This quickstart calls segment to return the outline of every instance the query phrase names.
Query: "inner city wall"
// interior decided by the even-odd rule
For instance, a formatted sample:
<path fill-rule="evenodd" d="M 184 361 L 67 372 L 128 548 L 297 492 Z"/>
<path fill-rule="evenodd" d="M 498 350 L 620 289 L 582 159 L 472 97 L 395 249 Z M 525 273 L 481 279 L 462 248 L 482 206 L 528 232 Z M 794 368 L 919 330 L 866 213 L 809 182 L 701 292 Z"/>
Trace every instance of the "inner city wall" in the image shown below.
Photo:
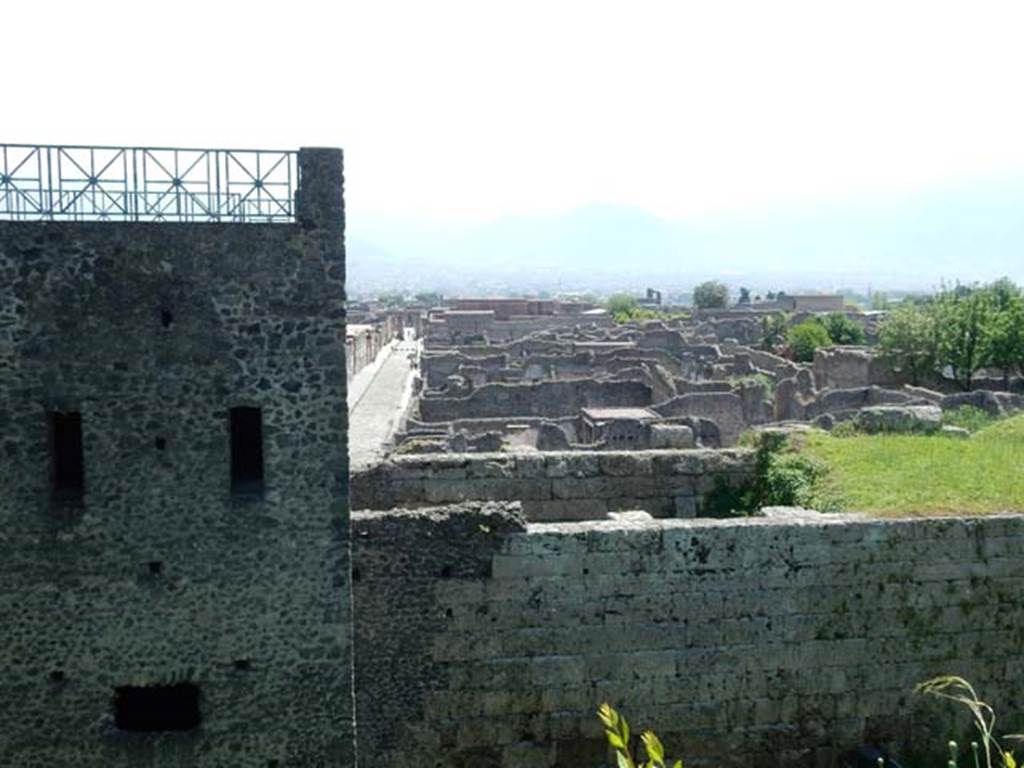
<path fill-rule="evenodd" d="M 368 470 L 353 473 L 350 482 L 352 509 L 389 509 L 395 507 L 417 507 L 472 500 L 521 502 L 523 512 L 530 521 L 602 518 L 614 511 L 644 510 L 657 517 L 691 517 L 706 513 L 715 493 L 742 486 L 754 477 L 755 455 L 750 449 L 726 450 L 693 450 L 611 451 L 596 453 L 557 451 L 530 454 L 486 453 L 393 456 Z"/>
<path fill-rule="evenodd" d="M 594 710 L 605 699 L 622 710 L 636 730 L 651 727 L 687 766 L 829 766 L 843 750 L 868 740 L 904 755 L 943 752 L 950 730 L 967 735 L 969 719 L 952 720 L 953 706 L 930 705 L 912 691 L 916 683 L 943 672 L 966 676 L 999 713 L 1004 731 L 1021 727 L 1011 713 L 1020 712 L 1024 613 L 1019 552 L 1024 516 L 879 520 L 809 513 L 726 520 L 618 520 L 525 525 L 515 504 L 490 503 L 428 510 L 352 513 L 357 705 L 361 756 L 377 765 L 420 767 L 426 755 L 435 765 L 523 767 L 605 765 L 609 759 Z"/>

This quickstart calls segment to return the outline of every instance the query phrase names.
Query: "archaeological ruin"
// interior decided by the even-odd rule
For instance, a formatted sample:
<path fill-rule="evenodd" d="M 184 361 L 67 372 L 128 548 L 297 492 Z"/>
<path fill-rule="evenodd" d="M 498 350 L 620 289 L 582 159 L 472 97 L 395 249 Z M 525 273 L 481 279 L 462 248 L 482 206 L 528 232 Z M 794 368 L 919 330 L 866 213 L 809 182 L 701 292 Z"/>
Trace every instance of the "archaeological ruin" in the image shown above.
<path fill-rule="evenodd" d="M 732 308 L 622 323 L 591 302 L 474 297 L 413 309 L 346 303 L 342 153 L 331 149 L 272 152 L 6 146 L 0 176 L 0 647 L 0 764 L 31 768 L 58 766 L 433 766 L 503 768 L 573 768 L 613 764 L 595 710 L 609 700 L 639 729 L 651 727 L 690 766 L 834 766 L 848 749 L 867 742 L 904 754 L 947 737 L 952 713 L 912 695 L 914 684 L 941 672 L 967 676 L 1002 713 L 1024 711 L 1017 681 L 1024 668 L 1019 547 L 1024 515 L 885 519 L 790 508 L 738 509 L 736 499 L 757 479 L 759 456 L 745 436 L 855 423 L 866 429 L 942 430 L 941 413 L 967 402 L 1000 414 L 1024 407 L 1019 381 L 962 394 L 940 377 L 915 384 L 865 346 L 831 346 L 802 364 L 763 348 L 763 319 L 784 310 L 798 319 L 837 309 L 835 297 L 793 296 L 782 306 Z M 409 386 L 381 459 L 349 472 L 350 387 L 370 388 L 388 355 L 403 355 L 395 391 Z M 850 312 L 872 340 L 875 316 Z M 647 305 L 662 306 L 661 293 L 648 290 Z"/>

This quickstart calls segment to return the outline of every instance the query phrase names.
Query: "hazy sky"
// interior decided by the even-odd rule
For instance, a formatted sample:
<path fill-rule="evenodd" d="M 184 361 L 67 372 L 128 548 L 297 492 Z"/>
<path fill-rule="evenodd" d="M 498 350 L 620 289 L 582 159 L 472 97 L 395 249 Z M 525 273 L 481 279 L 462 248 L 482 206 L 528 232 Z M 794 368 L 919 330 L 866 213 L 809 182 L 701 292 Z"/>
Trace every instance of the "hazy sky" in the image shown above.
<path fill-rule="evenodd" d="M 886 199 L 938 183 L 1024 174 L 1024 44 L 1024 2 L 869 2 L 583 1 L 276 2 L 26 2 L 7 0 L 3 9 L 2 141 L 248 147 L 344 146 L 347 156 L 350 215 L 411 217 L 457 224 L 511 214 L 551 214 L 597 201 L 635 205 L 669 217 L 815 201 Z"/>

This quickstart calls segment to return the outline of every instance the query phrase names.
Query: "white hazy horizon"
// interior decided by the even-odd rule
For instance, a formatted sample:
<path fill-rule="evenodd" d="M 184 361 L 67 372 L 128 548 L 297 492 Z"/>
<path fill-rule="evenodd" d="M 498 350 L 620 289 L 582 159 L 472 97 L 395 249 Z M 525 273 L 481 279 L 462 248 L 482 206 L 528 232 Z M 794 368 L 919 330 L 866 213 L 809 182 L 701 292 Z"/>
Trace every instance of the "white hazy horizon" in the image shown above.
<path fill-rule="evenodd" d="M 764 216 L 777 209 L 903 206 L 934 191 L 1024 181 L 1024 101 L 1017 95 L 1024 66 L 1024 5 L 1015 2 L 867 1 L 681 2 L 521 1 L 351 2 L 140 2 L 45 3 L 12 0 L 4 8 L 3 142 L 278 148 L 340 145 L 346 152 L 349 229 L 359 237 L 384 221 L 459 231 L 511 217 L 555 217 L 596 204 L 639 208 L 665 221 L 693 221 L 725 215 Z M 948 219 L 957 206 L 943 208 L 941 223 L 919 209 L 908 226 L 927 234 Z M 1008 232 L 1004 248 L 1019 253 L 1024 235 L 1001 218 L 995 229 Z M 1003 248 L 1004 241 L 988 236 L 986 248 Z"/>

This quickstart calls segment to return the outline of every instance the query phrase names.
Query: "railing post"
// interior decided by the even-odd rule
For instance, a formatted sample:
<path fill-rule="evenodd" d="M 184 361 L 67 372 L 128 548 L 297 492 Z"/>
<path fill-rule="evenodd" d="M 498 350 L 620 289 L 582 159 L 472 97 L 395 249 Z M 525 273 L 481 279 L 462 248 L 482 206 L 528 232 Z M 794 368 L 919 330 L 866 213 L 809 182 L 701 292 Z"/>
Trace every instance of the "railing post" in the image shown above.
<path fill-rule="evenodd" d="M 295 192 L 295 213 L 297 221 L 305 228 L 344 231 L 343 154 L 340 149 L 318 148 L 301 148 L 298 153 L 299 185 Z"/>

